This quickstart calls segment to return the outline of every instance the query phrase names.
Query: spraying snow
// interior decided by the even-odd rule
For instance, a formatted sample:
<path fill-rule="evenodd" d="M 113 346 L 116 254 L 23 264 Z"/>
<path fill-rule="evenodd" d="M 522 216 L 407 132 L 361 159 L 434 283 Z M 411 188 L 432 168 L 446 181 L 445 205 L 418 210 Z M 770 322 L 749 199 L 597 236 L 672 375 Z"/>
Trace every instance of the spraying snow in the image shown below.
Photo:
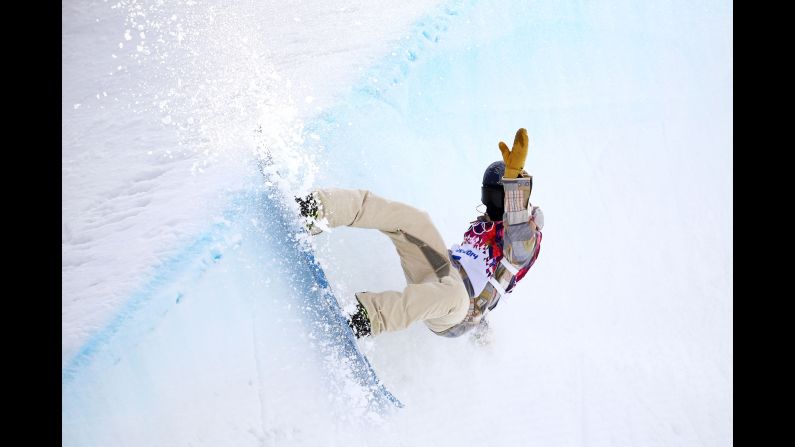
<path fill-rule="evenodd" d="M 372 439 L 382 445 L 730 445 L 732 441 L 732 12 L 731 5 L 669 1 L 609 3 L 489 1 L 325 2 L 77 2 L 63 5 L 63 445 L 343 445 Z M 434 336 L 422 325 L 359 342 L 383 382 L 406 406 L 393 414 L 374 414 L 317 351 L 289 276 L 290 262 L 275 248 L 256 160 L 264 147 L 274 152 L 287 189 L 299 195 L 317 187 L 364 188 L 427 210 L 447 243 L 456 243 L 477 212 L 483 168 L 500 157 L 496 142 L 509 139 L 520 126 L 529 129 L 530 147 L 526 167 L 536 180 L 531 203 L 543 206 L 546 222 L 540 257 L 521 285 L 490 314 L 494 335 L 488 346 Z M 378 233 L 340 227 L 310 240 L 342 305 L 351 306 L 355 291 L 401 289 L 404 279 L 391 243 Z"/>

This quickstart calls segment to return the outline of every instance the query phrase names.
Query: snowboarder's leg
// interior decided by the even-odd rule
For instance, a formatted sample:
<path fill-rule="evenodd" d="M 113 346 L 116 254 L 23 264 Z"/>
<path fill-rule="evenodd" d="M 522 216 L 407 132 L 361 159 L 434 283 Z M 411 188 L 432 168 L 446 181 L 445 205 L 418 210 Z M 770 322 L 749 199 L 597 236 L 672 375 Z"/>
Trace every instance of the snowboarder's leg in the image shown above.
<path fill-rule="evenodd" d="M 376 293 L 368 292 L 360 292 L 356 294 L 357 299 L 366 308 L 370 324 L 370 333 L 374 336 L 382 332 L 402 330 L 417 321 L 422 321 L 433 331 L 440 332 L 462 321 L 466 316 L 469 309 L 470 299 L 467 291 L 458 273 L 453 269 L 451 274 L 440 279 L 430 278 L 429 282 L 408 285 L 402 292 L 394 291 L 388 291 Z"/>
<path fill-rule="evenodd" d="M 322 204 L 320 218 L 326 218 L 329 227 L 347 226 L 380 230 L 392 240 L 398 252 L 407 283 L 416 284 L 425 281 L 430 277 L 441 278 L 449 274 L 450 268 L 447 248 L 440 234 L 432 222 L 428 213 L 403 203 L 386 199 L 365 190 L 335 189 L 323 189 L 315 193 Z"/>
<path fill-rule="evenodd" d="M 466 317 L 470 302 L 468 293 L 458 272 L 450 266 L 447 248 L 441 236 L 431 220 L 428 213 L 403 203 L 386 199 L 365 190 L 335 189 L 325 189 L 314 192 L 321 205 L 318 219 L 325 218 L 329 227 L 347 226 L 379 230 L 391 239 L 397 250 L 408 285 L 402 292 L 390 291 L 377 293 L 361 292 L 356 294 L 358 300 L 364 307 L 370 323 L 370 333 L 375 336 L 381 332 L 405 329 L 413 322 L 422 321 L 433 331 L 440 332 L 458 323 Z"/>

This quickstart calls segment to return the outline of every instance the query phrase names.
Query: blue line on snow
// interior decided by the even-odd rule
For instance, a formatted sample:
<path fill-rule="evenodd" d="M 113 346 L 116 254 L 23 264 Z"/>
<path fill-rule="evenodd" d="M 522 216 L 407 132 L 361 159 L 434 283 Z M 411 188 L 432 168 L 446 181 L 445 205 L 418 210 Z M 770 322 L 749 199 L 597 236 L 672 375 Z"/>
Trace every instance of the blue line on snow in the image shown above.
<path fill-rule="evenodd" d="M 203 233 L 191 244 L 159 266 L 151 279 L 138 292 L 134 293 L 114 318 L 101 330 L 92 336 L 62 370 L 62 385 L 68 384 L 81 367 L 88 365 L 95 354 L 122 326 L 129 319 L 157 292 L 158 288 L 171 281 L 175 275 L 203 253 L 208 246 L 221 240 L 222 231 L 228 228 L 224 223 L 216 223 L 208 230 Z"/>
<path fill-rule="evenodd" d="M 477 0 L 452 0 L 436 8 L 434 12 L 416 22 L 411 28 L 412 38 L 401 42 L 395 56 L 390 55 L 385 57 L 382 62 L 374 65 L 354 87 L 352 92 L 384 99 L 384 94 L 394 86 L 399 84 L 408 77 L 410 65 L 428 51 L 428 45 L 438 44 L 441 35 L 447 30 L 451 18 L 460 19 L 462 12 L 475 4 Z M 68 384 L 81 369 L 90 363 L 96 353 L 143 305 L 147 303 L 160 287 L 172 281 L 176 274 L 186 267 L 210 245 L 219 241 L 222 231 L 229 227 L 224 224 L 214 224 L 210 229 L 199 235 L 197 239 L 181 251 L 157 267 L 148 283 L 130 297 L 120 310 L 106 326 L 93 335 L 88 340 L 62 370 L 62 385 Z M 334 117 L 327 112 L 319 115 L 304 128 L 309 132 L 323 122 L 334 121 Z M 373 83 L 373 79 L 390 79 L 391 83 Z"/>

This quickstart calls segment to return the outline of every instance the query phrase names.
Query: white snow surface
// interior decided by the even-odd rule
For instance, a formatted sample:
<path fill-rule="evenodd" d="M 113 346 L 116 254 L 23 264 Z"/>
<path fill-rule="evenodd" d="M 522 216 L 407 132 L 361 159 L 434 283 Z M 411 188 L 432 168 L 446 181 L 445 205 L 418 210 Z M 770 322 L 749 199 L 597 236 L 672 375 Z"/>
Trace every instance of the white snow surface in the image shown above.
<path fill-rule="evenodd" d="M 62 445 L 348 445 L 365 442 L 383 445 L 724 446 L 733 444 L 732 5 L 722 2 L 428 1 L 110 1 L 63 2 L 63 237 L 62 354 L 63 376 Z M 295 195 L 320 187 L 362 188 L 427 210 L 448 244 L 456 243 L 476 213 L 482 170 L 500 157 L 497 141 L 511 142 L 517 128 L 527 127 L 531 142 L 526 168 L 535 177 L 532 202 L 545 210 L 544 239 L 538 261 L 516 289 L 491 313 L 492 341 L 487 346 L 434 336 L 421 324 L 360 343 L 385 384 L 407 407 L 382 417 L 361 410 L 355 390 L 328 388 L 322 359 L 315 359 L 289 289 L 277 273 L 279 256 L 257 239 L 262 227 L 245 197 L 261 180 L 253 163 L 263 146 L 272 150 Z M 340 228 L 312 240 L 340 302 L 349 307 L 357 290 L 401 289 L 404 281 L 394 249 L 378 232 Z"/>
<path fill-rule="evenodd" d="M 143 2 L 70 1 L 62 3 L 63 131 L 63 363 L 73 356 L 85 339 L 105 325 L 150 270 L 198 232 L 224 206 L 223 192 L 239 187 L 245 163 L 252 157 L 251 130 L 264 124 L 272 134 L 286 138 L 300 137 L 301 122 L 331 104 L 374 60 L 392 48 L 392 42 L 406 36 L 413 21 L 438 1 L 411 0 L 403 2 L 345 1 L 216 2 L 203 1 Z"/>

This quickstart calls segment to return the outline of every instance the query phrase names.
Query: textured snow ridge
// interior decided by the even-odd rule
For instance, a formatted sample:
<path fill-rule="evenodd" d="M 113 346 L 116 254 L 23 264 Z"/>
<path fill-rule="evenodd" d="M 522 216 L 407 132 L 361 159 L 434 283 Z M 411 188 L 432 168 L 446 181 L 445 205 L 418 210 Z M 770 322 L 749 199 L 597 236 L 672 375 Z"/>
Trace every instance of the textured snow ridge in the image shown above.
<path fill-rule="evenodd" d="M 354 0 L 265 2 L 123 0 L 118 2 L 68 1 L 63 10 L 63 283 L 62 416 L 64 445 L 176 446 L 351 445 L 367 440 L 381 445 L 720 446 L 733 445 L 732 290 L 732 7 L 722 2 L 525 2 L 520 0 L 367 2 Z M 526 167 L 534 177 L 533 204 L 542 206 L 547 221 L 539 260 L 523 281 L 489 316 L 492 330 L 487 344 L 435 336 L 422 325 L 358 342 L 384 386 L 406 406 L 389 412 L 372 405 L 374 389 L 357 380 L 355 363 L 328 346 L 328 322 L 318 321 L 311 299 L 331 292 L 350 310 L 356 291 L 400 290 L 406 283 L 391 242 L 378 232 L 341 227 L 310 238 L 285 217 L 298 212 L 292 197 L 319 187 L 361 188 L 426 210 L 448 244 L 456 243 L 478 213 L 482 168 L 499 158 L 498 140 L 510 141 L 518 127 L 527 127 L 531 141 Z M 312 247 L 326 274 L 323 282 L 289 255 L 296 246 Z M 267 153 L 273 163 L 265 183 L 257 162 Z"/>
<path fill-rule="evenodd" d="M 63 193 L 62 265 L 63 279 L 63 366 L 71 360 L 92 335 L 100 331 L 148 277 L 156 275 L 157 266 L 202 233 L 210 220 L 222 215 L 228 203 L 227 192 L 242 189 L 250 178 L 249 164 L 263 142 L 296 152 L 289 160 L 291 170 L 302 164 L 303 183 L 311 184 L 312 153 L 301 149 L 303 122 L 344 93 L 361 71 L 405 35 L 412 22 L 439 2 L 426 0 L 400 2 L 345 1 L 261 2 L 181 1 L 127 1 L 111 2 L 80 1 L 63 3 L 63 161 L 62 165 Z M 340 33 L 345 26 L 357 32 Z"/>

